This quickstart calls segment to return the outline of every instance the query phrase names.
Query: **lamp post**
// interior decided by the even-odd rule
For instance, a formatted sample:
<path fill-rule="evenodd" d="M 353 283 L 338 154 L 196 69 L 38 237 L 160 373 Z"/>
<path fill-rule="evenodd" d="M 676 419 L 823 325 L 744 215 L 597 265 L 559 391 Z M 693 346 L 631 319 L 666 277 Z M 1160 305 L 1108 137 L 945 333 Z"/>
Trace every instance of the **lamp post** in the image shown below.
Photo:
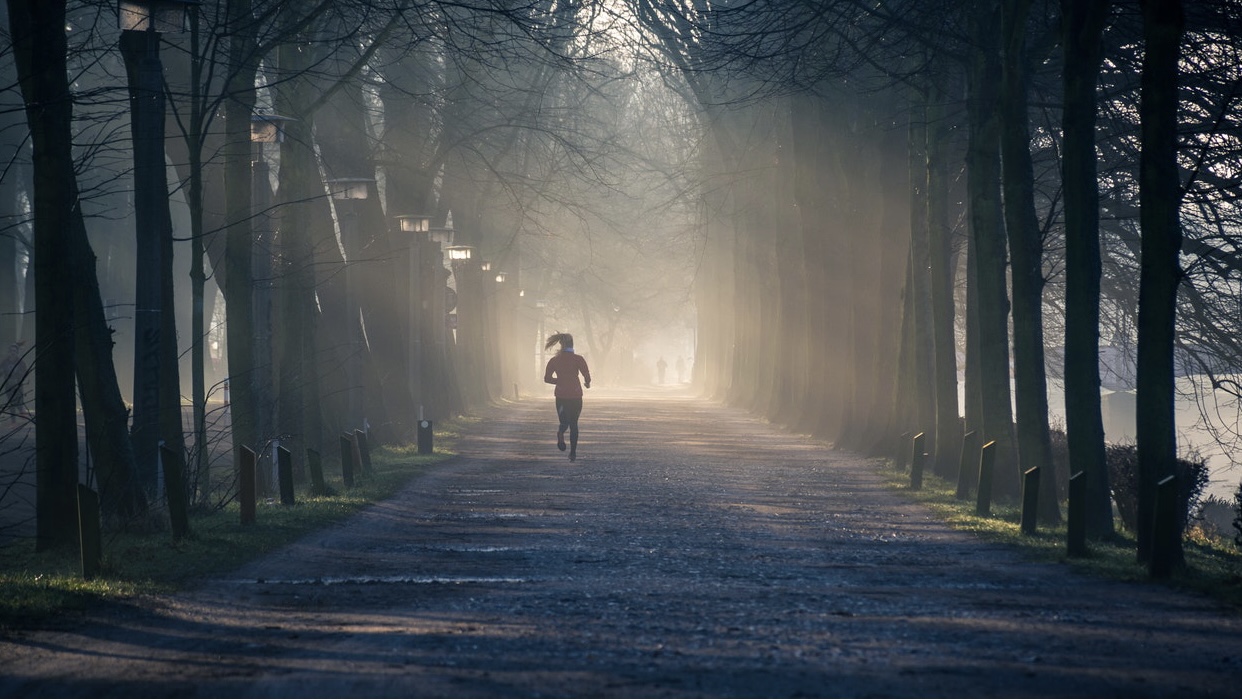
<path fill-rule="evenodd" d="M 474 317 L 476 313 L 474 293 L 472 286 L 475 271 L 479 268 L 472 261 L 475 253 L 473 246 L 465 245 L 454 245 L 447 248 L 457 292 L 457 325 L 455 333 L 456 344 L 458 348 L 457 356 L 461 361 L 457 363 L 459 384 L 462 388 L 468 403 L 476 398 L 473 379 L 478 367 L 474 360 L 477 350 L 477 338 L 474 331 Z"/>
<path fill-rule="evenodd" d="M 423 215 L 404 215 L 396 217 L 402 233 L 407 234 L 409 243 L 409 300 L 407 358 L 408 384 L 411 406 L 415 411 L 415 420 L 424 420 L 423 408 L 426 398 L 423 376 L 425 360 L 423 345 L 423 336 L 427 311 L 429 307 L 428 296 L 425 292 L 422 252 L 424 238 L 428 238 L 430 227 L 430 217 Z"/>
<path fill-rule="evenodd" d="M 449 380 L 451 363 L 446 352 L 447 320 L 450 309 L 449 305 L 447 281 L 450 273 L 444 266 L 444 248 L 452 244 L 454 235 L 450 213 L 445 226 L 430 228 L 428 236 L 431 242 L 431 258 L 435 263 L 427 266 L 432 275 L 428 280 L 430 291 L 427 295 L 429 302 L 429 326 L 433 345 L 431 384 L 428 388 L 433 412 L 432 418 L 437 419 L 449 415 L 457 408 L 456 388 Z"/>
<path fill-rule="evenodd" d="M 163 288 L 172 278 L 165 279 L 166 258 L 171 256 L 171 219 L 169 211 L 164 149 L 164 126 L 165 112 L 162 65 L 159 54 L 160 33 L 183 32 L 190 9 L 198 3 L 185 0 L 122 0 L 117 4 L 120 46 L 128 77 L 134 157 L 134 195 L 136 242 L 133 416 L 131 434 L 138 477 L 147 492 L 156 492 L 159 480 L 158 465 L 160 434 L 159 424 Z"/>
<path fill-rule="evenodd" d="M 355 177 L 346 177 L 325 180 L 337 208 L 346 257 L 345 281 L 346 287 L 346 310 L 348 317 L 348 328 L 349 354 L 346 364 L 348 385 L 347 392 L 348 427 L 350 431 L 365 425 L 365 407 L 362 383 L 362 356 L 364 351 L 361 312 L 358 301 L 358 291 L 359 271 L 353 268 L 353 263 L 348 257 L 355 254 L 360 245 L 356 207 L 356 202 L 369 198 L 369 188 L 374 182 L 373 178 Z"/>
<path fill-rule="evenodd" d="M 261 445 L 268 445 L 258 453 L 258 473 L 268 475 L 264 480 L 267 486 L 277 482 L 275 453 L 280 442 L 271 438 L 275 431 L 275 414 L 272 343 L 273 247 L 274 230 L 268 213 L 271 208 L 273 196 L 269 178 L 269 168 L 264 153 L 264 144 L 284 142 L 284 123 L 292 118 L 271 114 L 254 114 L 251 118 L 251 140 L 252 144 L 251 173 L 252 202 L 255 224 L 255 243 L 252 249 L 252 280 L 253 288 L 252 305 L 253 323 L 256 335 L 253 350 L 253 392 L 256 409 L 256 426 Z"/>

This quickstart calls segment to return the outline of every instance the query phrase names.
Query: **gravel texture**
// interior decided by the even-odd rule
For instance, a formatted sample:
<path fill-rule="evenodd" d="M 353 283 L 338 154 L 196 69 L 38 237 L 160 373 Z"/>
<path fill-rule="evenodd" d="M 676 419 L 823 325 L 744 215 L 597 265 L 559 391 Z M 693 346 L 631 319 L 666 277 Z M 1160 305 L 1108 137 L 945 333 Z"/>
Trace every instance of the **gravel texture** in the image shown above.
<path fill-rule="evenodd" d="M 349 520 L 185 593 L 108 607 L 76 626 L 0 639 L 0 696 L 235 697 L 812 697 L 1242 697 L 1242 617 L 1210 601 L 1155 585 L 1108 582 L 1077 576 L 1062 565 L 1030 562 L 1011 550 L 951 530 L 880 482 L 877 463 L 783 431 L 754 417 L 668 389 L 587 393 L 577 463 L 556 450 L 552 399 L 529 400 L 495 409 L 463 444 L 461 456 L 412 481 L 399 495 Z"/>

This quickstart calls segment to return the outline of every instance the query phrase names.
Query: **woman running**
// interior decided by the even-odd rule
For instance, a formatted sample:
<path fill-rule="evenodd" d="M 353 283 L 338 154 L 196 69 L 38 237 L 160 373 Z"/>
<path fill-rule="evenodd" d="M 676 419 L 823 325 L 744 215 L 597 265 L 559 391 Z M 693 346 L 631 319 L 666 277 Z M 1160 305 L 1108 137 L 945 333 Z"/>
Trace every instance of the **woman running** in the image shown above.
<path fill-rule="evenodd" d="M 591 376 L 585 359 L 574 353 L 573 336 L 567 333 L 556 333 L 548 338 L 545 349 L 549 349 L 559 343 L 562 348 L 548 362 L 545 372 L 544 382 L 555 385 L 554 395 L 559 424 L 557 435 L 557 447 L 563 452 L 566 448 L 564 437 L 567 428 L 570 434 L 569 453 L 570 461 L 576 461 L 576 449 L 579 433 L 578 423 L 583 404 L 583 387 L 589 389 L 591 385 Z M 583 384 L 579 384 L 579 372 L 582 376 Z"/>

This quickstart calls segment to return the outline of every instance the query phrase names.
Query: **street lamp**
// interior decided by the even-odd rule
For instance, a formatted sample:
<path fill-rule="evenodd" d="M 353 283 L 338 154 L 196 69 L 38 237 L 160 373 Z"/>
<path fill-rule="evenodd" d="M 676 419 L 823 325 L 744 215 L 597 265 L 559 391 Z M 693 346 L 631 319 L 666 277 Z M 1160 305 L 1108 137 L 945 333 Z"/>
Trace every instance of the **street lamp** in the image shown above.
<path fill-rule="evenodd" d="M 366 200 L 369 196 L 369 187 L 376 181 L 372 178 L 358 177 L 345 177 L 325 180 L 329 187 L 333 200 Z"/>
<path fill-rule="evenodd" d="M 293 118 L 273 114 L 257 113 L 251 116 L 251 142 L 256 143 L 283 143 L 286 135 L 284 126 L 285 122 L 297 120 Z"/>
<path fill-rule="evenodd" d="M 118 25 L 121 30 L 120 47 L 128 78 L 133 146 L 136 259 L 135 264 L 134 381 L 131 437 L 138 476 L 145 490 L 154 493 L 158 488 L 160 375 L 176 370 L 175 326 L 166 327 L 162 313 L 162 299 L 166 291 L 171 296 L 172 235 L 168 205 L 168 186 L 165 165 L 165 103 L 162 65 L 159 54 L 160 33 L 184 31 L 188 12 L 198 3 L 181 0 L 124 0 L 117 3 Z M 161 369 L 161 361 L 170 363 Z"/>
<path fill-rule="evenodd" d="M 507 273 L 503 271 L 499 271 L 494 278 L 497 283 L 504 283 L 507 278 Z"/>
<path fill-rule="evenodd" d="M 423 420 L 424 383 L 422 374 L 424 361 L 422 338 L 426 310 L 428 306 L 423 288 L 422 255 L 423 239 L 429 236 L 430 217 L 425 215 L 401 215 L 396 217 L 401 232 L 408 234 L 409 247 L 408 302 L 408 356 L 407 360 L 408 386 L 411 401 L 410 405 L 417 408 L 417 420 Z"/>
<path fill-rule="evenodd" d="M 122 31 L 152 31 L 156 33 L 184 33 L 191 9 L 199 4 L 199 0 L 119 0 L 118 5 L 118 25 Z"/>
<path fill-rule="evenodd" d="M 446 248 L 450 260 L 455 263 L 459 263 L 468 261 L 472 259 L 474 250 L 473 246 L 465 245 L 453 245 Z"/>
<path fill-rule="evenodd" d="M 358 301 L 357 285 L 360 278 L 360 271 L 354 269 L 351 259 L 360 246 L 356 207 L 355 202 L 369 198 L 369 188 L 375 182 L 373 178 L 359 177 L 344 177 L 325 180 L 332 198 L 337 204 L 342 240 L 346 255 L 345 281 L 349 339 L 351 350 L 346 366 L 349 384 L 347 398 L 349 415 L 346 419 L 355 421 L 359 425 L 365 425 L 364 405 L 362 387 L 362 357 L 364 348 L 361 311 Z"/>

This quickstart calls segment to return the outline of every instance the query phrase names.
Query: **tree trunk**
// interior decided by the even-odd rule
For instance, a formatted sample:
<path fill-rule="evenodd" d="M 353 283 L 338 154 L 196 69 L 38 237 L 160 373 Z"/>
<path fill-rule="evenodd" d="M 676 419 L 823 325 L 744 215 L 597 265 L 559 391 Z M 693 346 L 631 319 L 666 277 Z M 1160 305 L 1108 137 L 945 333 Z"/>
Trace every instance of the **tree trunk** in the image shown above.
<path fill-rule="evenodd" d="M 1142 0 L 1145 49 L 1141 82 L 1141 123 L 1140 196 L 1141 252 L 1137 363 L 1137 397 L 1136 426 L 1139 476 L 1137 551 L 1140 562 L 1157 555 L 1169 555 L 1175 565 L 1182 561 L 1180 529 L 1167 541 L 1156 541 L 1153 535 L 1157 481 L 1173 473 L 1177 452 L 1174 404 L 1174 351 L 1177 291 L 1182 275 L 1178 260 L 1182 239 L 1179 220 L 1180 184 L 1177 164 L 1178 68 L 1180 42 L 1184 29 L 1184 19 L 1180 0 Z"/>
<path fill-rule="evenodd" d="M 93 458 L 103 518 L 124 528 L 134 523 L 141 527 L 148 512 L 148 502 L 136 473 L 134 453 L 128 430 L 129 413 L 121 394 L 113 361 L 112 329 L 108 326 L 97 277 L 96 258 L 90 244 L 80 208 L 75 207 L 69 215 L 70 262 L 74 284 L 74 320 L 76 328 L 76 367 L 88 447 Z M 70 183 L 76 202 L 76 181 Z"/>
<path fill-rule="evenodd" d="M 253 367 L 254 345 L 252 252 L 253 228 L 251 224 L 252 206 L 250 121 L 256 101 L 255 76 L 259 59 L 254 50 L 256 25 L 249 0 L 229 0 L 227 4 L 229 31 L 229 78 L 224 106 L 225 128 L 226 247 L 224 260 L 227 271 L 224 288 L 227 317 L 227 348 L 231 397 L 230 406 L 235 466 L 239 468 L 238 455 L 242 446 L 258 450 Z"/>
<path fill-rule="evenodd" d="M 1042 313 L 1043 270 L 1042 265 L 1042 236 L 1035 208 L 1027 106 L 1026 53 L 1026 26 L 1031 0 L 1008 0 L 1004 5 L 1002 27 L 1005 43 L 1001 109 L 1003 127 L 1001 133 L 1004 172 L 1003 176 L 1006 228 L 1012 258 L 1013 334 L 1019 463 L 1023 471 L 1039 467 L 1038 519 L 1046 525 L 1055 525 L 1061 521 L 1055 471 L 1052 467 Z"/>
<path fill-rule="evenodd" d="M 1114 535 L 1114 529 L 1100 400 L 1099 341 L 1101 257 L 1099 235 L 1099 200 L 1095 149 L 1096 91 L 1103 54 L 1102 35 L 1111 0 L 1062 0 L 1062 43 L 1064 50 L 1063 86 L 1064 90 L 1062 180 L 1065 199 L 1065 299 L 1064 384 L 1067 438 L 1071 474 L 1082 471 L 1086 480 L 1085 512 L 1087 536 L 1098 539 Z"/>
<path fill-rule="evenodd" d="M 948 151 L 950 130 L 945 107 L 946 96 L 939 90 L 933 90 L 928 103 L 926 137 L 927 227 L 929 238 L 929 267 L 934 365 L 935 431 L 933 471 L 942 477 L 949 478 L 957 473 L 961 440 L 961 424 L 958 405 L 956 334 L 954 326 L 954 274 L 952 248 L 952 226 L 949 213 L 949 198 Z"/>
<path fill-rule="evenodd" d="M 77 545 L 76 495 L 78 479 L 78 445 L 74 380 L 74 320 L 72 271 L 64 251 L 70 249 L 69 224 L 78 204 L 73 188 L 74 174 L 72 147 L 72 98 L 67 78 L 66 6 L 64 0 L 8 0 L 15 58 L 32 141 L 34 214 L 35 293 L 38 311 L 34 355 L 36 434 L 36 551 Z"/>
<path fill-rule="evenodd" d="M 911 123 L 918 135 L 910 141 L 913 148 L 909 165 L 911 176 L 911 268 L 910 289 L 913 314 L 913 356 L 914 383 L 906 389 L 915 391 L 916 421 L 911 427 L 912 433 L 925 433 L 925 447 L 929 453 L 935 453 L 937 409 L 936 394 L 936 354 L 932 278 L 932 241 L 929 227 L 928 156 L 927 150 L 929 142 L 925 108 L 921 118 Z"/>
<path fill-rule="evenodd" d="M 1000 121 L 997 109 L 1000 78 L 998 37 L 996 30 L 1000 20 L 1000 5 L 978 1 L 971 15 L 975 40 L 969 68 L 967 106 L 970 128 L 967 156 L 969 198 L 978 290 L 979 351 L 983 425 L 982 443 L 997 441 L 994 487 L 994 495 L 1013 497 L 1018 493 L 1018 471 L 1013 446 L 1013 430 L 1010 380 L 1006 276 L 1007 258 L 1001 196 Z"/>

